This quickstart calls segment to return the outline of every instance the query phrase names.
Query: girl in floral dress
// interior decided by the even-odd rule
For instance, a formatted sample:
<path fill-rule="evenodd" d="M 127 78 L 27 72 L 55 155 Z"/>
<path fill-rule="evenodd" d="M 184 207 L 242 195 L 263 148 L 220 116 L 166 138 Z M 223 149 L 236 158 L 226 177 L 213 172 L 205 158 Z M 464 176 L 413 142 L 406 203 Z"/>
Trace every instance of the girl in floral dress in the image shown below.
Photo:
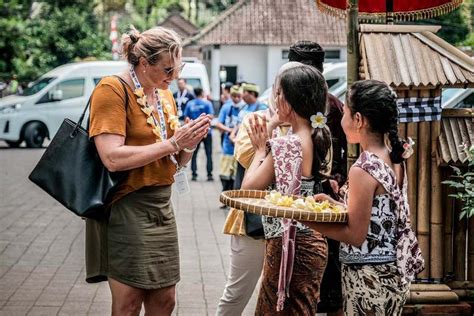
<path fill-rule="evenodd" d="M 269 140 L 265 120 L 261 122 L 257 115 L 251 122 L 248 133 L 255 150 L 255 155 L 251 166 L 247 169 L 241 189 L 265 189 L 272 183 L 281 194 L 311 195 L 322 192 L 321 182 L 324 177 L 321 173 L 326 163 L 325 158 L 330 147 L 331 139 L 329 130 L 324 123 L 318 124 L 316 118 L 324 119 L 323 115 L 326 111 L 327 87 L 324 78 L 318 70 L 310 66 L 296 63 L 292 67 L 282 72 L 275 84 L 275 104 L 279 121 L 291 124 L 291 132 L 285 136 L 278 136 L 275 130 L 275 137 Z M 321 280 L 327 263 L 327 243 L 324 236 L 295 221 L 267 217 L 263 219 L 266 243 L 263 274 L 256 311 L 256 315 L 315 315 L 319 298 Z"/>
<path fill-rule="evenodd" d="M 385 83 L 372 80 L 355 82 L 350 89 L 341 123 L 349 143 L 360 144 L 361 154 L 349 171 L 348 189 L 345 206 L 348 210 L 349 218 L 347 225 L 322 223 L 304 223 L 330 238 L 341 241 L 340 258 L 342 265 L 342 276 L 344 304 L 345 315 L 401 315 L 408 294 L 410 283 L 416 274 L 422 271 L 424 262 L 414 233 L 410 226 L 409 209 L 407 201 L 407 185 L 406 170 L 404 162 L 412 152 L 412 142 L 403 140 L 398 136 L 398 113 L 395 94 Z M 328 200 L 333 203 L 339 203 L 324 194 L 315 195 L 315 200 Z"/>

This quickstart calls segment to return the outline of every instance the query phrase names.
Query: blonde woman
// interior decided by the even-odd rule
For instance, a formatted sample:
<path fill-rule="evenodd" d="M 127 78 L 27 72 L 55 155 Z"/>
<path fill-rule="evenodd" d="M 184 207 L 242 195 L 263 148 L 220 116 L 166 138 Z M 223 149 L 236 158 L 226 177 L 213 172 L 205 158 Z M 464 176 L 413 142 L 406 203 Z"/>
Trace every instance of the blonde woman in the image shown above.
<path fill-rule="evenodd" d="M 158 26 L 142 33 L 133 28 L 122 37 L 123 55 L 130 65 L 129 69 L 117 77 L 104 78 L 98 85 L 92 97 L 89 134 L 95 143 L 102 162 L 111 171 L 124 173 L 125 177 L 110 201 L 107 220 L 99 221 L 88 220 L 86 236 L 86 261 L 88 282 L 108 281 L 112 295 L 112 315 L 139 315 L 142 305 L 148 315 L 171 315 L 175 305 L 175 286 L 180 279 L 178 242 L 175 218 L 170 200 L 172 184 L 176 176 L 183 176 L 178 170 L 189 161 L 196 146 L 207 134 L 210 126 L 210 118 L 204 115 L 179 128 L 176 105 L 168 86 L 179 74 L 182 68 L 181 57 L 181 40 L 175 32 Z"/>

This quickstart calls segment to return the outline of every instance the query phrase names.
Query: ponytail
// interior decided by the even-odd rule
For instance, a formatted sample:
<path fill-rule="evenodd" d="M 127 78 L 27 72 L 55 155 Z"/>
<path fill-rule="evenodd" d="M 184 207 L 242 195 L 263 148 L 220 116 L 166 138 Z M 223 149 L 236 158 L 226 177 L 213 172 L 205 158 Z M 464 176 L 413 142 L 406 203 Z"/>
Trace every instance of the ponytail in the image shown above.
<path fill-rule="evenodd" d="M 399 164 L 403 162 L 405 160 L 402 155 L 403 155 L 404 151 L 404 146 L 405 141 L 400 138 L 398 134 L 398 125 L 396 121 L 395 121 L 388 131 L 388 137 L 390 144 L 391 149 L 390 156 L 391 161 L 395 164 Z"/>
<path fill-rule="evenodd" d="M 329 129 L 326 124 L 323 128 L 315 128 L 312 133 L 313 147 L 313 153 L 312 174 L 316 179 L 321 180 L 327 177 L 320 172 L 326 169 L 330 161 L 326 161 L 326 158 L 331 146 L 331 134 Z"/>

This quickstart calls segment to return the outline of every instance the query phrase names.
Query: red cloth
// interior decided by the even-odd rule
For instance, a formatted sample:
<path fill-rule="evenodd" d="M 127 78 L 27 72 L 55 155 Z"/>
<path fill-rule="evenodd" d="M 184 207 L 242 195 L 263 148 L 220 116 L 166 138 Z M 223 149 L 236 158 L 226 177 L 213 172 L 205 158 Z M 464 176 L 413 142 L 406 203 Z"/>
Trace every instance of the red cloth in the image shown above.
<path fill-rule="evenodd" d="M 427 9 L 434 8 L 450 3 L 455 3 L 455 0 L 419 0 L 415 1 L 411 0 L 393 0 L 393 12 L 403 12 L 418 11 Z M 359 12 L 364 13 L 386 13 L 386 0 L 359 0 Z M 329 6 L 343 10 L 348 9 L 348 0 L 319 0 L 319 2 Z"/>

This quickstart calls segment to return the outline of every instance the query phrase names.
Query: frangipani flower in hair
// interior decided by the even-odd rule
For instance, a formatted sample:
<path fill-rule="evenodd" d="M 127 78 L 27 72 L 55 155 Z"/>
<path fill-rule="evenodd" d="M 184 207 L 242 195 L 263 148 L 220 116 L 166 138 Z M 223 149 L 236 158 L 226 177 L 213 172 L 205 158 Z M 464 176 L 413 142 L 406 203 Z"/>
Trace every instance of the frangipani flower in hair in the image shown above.
<path fill-rule="evenodd" d="M 324 128 L 325 124 L 326 126 L 327 118 L 320 112 L 319 111 L 316 115 L 312 115 L 310 118 L 312 128 Z"/>

